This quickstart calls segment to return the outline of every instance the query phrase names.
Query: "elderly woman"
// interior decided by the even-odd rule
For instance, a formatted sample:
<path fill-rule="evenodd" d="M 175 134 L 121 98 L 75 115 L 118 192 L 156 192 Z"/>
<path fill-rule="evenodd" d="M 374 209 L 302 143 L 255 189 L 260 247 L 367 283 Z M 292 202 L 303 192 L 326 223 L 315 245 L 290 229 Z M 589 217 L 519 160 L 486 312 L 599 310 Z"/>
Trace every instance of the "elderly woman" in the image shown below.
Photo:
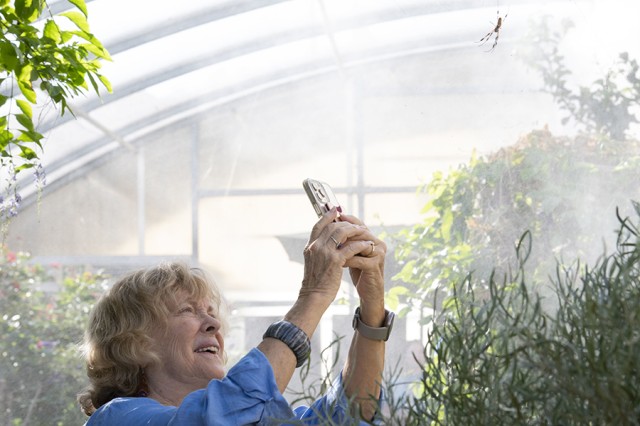
<path fill-rule="evenodd" d="M 282 320 L 268 327 L 261 342 L 225 374 L 224 323 L 219 292 L 201 272 L 176 262 L 133 273 L 117 282 L 100 300 L 92 311 L 85 338 L 85 353 L 90 387 L 78 397 L 83 409 L 90 417 L 86 425 L 228 425 L 296 423 L 309 424 L 354 424 L 359 419 L 372 422 L 379 407 L 385 344 L 392 326 L 393 314 L 384 309 L 383 269 L 386 245 L 355 217 L 337 213 L 335 208 L 323 215 L 313 228 L 305 251 L 304 275 L 297 300 Z M 282 395 L 295 369 L 304 363 L 310 352 L 309 339 L 338 292 L 344 267 L 348 267 L 360 300 L 353 322 L 355 331 L 343 370 L 331 389 L 311 406 L 292 409 Z"/>

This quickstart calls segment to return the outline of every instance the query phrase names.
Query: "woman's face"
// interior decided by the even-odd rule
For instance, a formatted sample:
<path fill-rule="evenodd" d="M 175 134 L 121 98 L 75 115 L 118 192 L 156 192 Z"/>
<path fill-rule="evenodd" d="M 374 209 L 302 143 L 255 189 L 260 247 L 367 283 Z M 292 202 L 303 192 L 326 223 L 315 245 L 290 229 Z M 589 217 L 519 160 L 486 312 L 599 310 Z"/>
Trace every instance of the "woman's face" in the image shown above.
<path fill-rule="evenodd" d="M 177 299 L 177 306 L 171 306 L 166 330 L 158 329 L 153 332 L 154 342 L 154 350 L 160 355 L 160 363 L 147 367 L 145 371 L 151 394 L 156 393 L 166 394 L 167 390 L 171 389 L 182 397 L 187 393 L 206 387 L 209 381 L 213 379 L 220 379 L 225 376 L 224 365 L 224 344 L 223 337 L 220 331 L 221 323 L 217 316 L 219 308 L 209 301 L 189 300 L 185 293 L 179 293 Z"/>

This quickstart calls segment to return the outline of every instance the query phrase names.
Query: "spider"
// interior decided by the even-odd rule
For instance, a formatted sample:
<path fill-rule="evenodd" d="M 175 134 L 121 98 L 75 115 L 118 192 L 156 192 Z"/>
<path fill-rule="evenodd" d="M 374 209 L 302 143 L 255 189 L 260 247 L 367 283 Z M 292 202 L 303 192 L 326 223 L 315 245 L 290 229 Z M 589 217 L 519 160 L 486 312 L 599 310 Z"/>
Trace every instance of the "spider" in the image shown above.
<path fill-rule="evenodd" d="M 494 28 L 478 41 L 481 46 L 492 38 L 491 37 L 495 34 L 494 42 L 491 48 L 487 52 L 493 51 L 493 50 L 497 45 L 500 33 L 501 28 L 503 23 L 506 19 L 508 15 L 508 13 L 501 17 L 498 9 L 497 14 L 497 22 Z"/>

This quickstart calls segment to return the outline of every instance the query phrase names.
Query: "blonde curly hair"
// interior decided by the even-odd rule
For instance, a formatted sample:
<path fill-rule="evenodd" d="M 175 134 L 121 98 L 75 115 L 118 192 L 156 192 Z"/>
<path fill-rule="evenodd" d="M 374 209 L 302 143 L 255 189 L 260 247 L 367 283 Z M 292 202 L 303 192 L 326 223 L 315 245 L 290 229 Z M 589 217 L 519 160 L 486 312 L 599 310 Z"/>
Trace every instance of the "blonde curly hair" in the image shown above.
<path fill-rule="evenodd" d="M 223 322 L 222 332 L 226 329 L 223 301 L 219 290 L 202 270 L 190 267 L 183 262 L 170 262 L 128 274 L 113 285 L 100 299 L 91 311 L 82 348 L 90 385 L 78 395 L 78 401 L 84 413 L 89 416 L 99 407 L 117 397 L 139 396 L 145 390 L 144 367 L 159 360 L 158 354 L 152 352 L 151 329 L 166 325 L 170 307 L 176 305 L 178 292 L 186 292 L 190 299 L 211 301 L 219 310 L 218 318 Z"/>

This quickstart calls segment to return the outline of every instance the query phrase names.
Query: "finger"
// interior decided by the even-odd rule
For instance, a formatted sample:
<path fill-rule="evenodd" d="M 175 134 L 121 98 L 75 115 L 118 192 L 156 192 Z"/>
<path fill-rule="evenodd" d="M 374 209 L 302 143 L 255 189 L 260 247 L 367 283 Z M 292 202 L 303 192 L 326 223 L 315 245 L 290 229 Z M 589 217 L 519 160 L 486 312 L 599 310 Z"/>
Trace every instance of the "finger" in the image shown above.
<path fill-rule="evenodd" d="M 345 260 L 345 267 L 362 271 L 375 271 L 380 270 L 381 266 L 379 260 L 375 257 L 358 256 L 354 256 Z"/>
<path fill-rule="evenodd" d="M 327 241 L 328 244 L 332 242 L 339 248 L 343 246 L 345 242 L 353 240 L 354 241 L 364 241 L 371 240 L 373 236 L 366 227 L 359 225 L 354 225 L 347 222 L 338 222 L 327 227 L 328 232 Z"/>
<path fill-rule="evenodd" d="M 363 226 L 359 226 L 359 231 L 355 232 L 351 232 L 347 240 L 354 241 L 372 241 L 377 247 L 384 246 L 386 251 L 386 244 L 372 232 L 367 228 Z"/>
<path fill-rule="evenodd" d="M 371 256 L 375 255 L 376 245 L 372 240 L 371 245 L 371 252 L 365 255 L 368 257 L 373 257 Z"/>
<path fill-rule="evenodd" d="M 340 217 L 340 221 L 348 222 L 357 225 L 364 225 L 364 223 L 358 218 L 354 216 L 343 213 L 341 213 Z"/>
<path fill-rule="evenodd" d="M 358 237 L 355 236 L 351 237 L 352 239 L 371 240 L 375 241 L 376 244 L 379 244 L 381 241 L 369 229 L 361 220 L 354 216 L 349 215 L 342 213 L 339 219 L 343 222 L 347 222 L 364 229 L 368 232 L 363 233 L 359 233 Z"/>
<path fill-rule="evenodd" d="M 322 232 L 327 226 L 335 221 L 338 216 L 338 212 L 336 206 L 329 211 L 321 216 L 320 218 L 313 227 L 310 236 L 310 241 L 315 241 L 319 237 Z"/>
<path fill-rule="evenodd" d="M 346 254 L 348 258 L 352 256 L 368 257 L 372 257 L 376 256 L 380 254 L 377 249 L 376 244 L 372 241 L 368 241 L 364 240 L 360 241 L 349 240 L 342 244 L 341 250 Z"/>
<path fill-rule="evenodd" d="M 335 247 L 336 249 L 340 249 L 342 246 L 342 242 L 337 238 L 332 235 L 329 235 L 329 239 L 335 244 Z"/>
<path fill-rule="evenodd" d="M 357 253 L 361 256 L 367 257 L 371 257 L 376 254 L 375 253 L 376 247 L 375 243 L 372 241 L 365 241 L 368 243 L 368 247 L 364 248 L 360 253 Z"/>

